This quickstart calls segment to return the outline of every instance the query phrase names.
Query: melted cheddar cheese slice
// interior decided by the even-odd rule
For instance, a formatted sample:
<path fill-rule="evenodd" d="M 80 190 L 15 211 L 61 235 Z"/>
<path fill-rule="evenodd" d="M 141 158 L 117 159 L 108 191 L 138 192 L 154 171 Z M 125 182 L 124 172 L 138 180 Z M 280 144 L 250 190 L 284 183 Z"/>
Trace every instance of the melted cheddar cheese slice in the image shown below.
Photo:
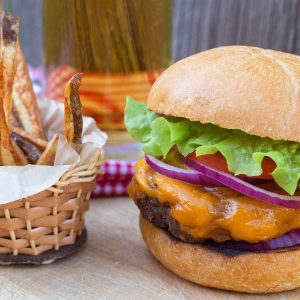
<path fill-rule="evenodd" d="M 136 191 L 138 189 L 161 203 L 168 203 L 170 207 L 170 214 L 180 225 L 180 229 L 197 239 L 211 239 L 220 242 L 230 239 L 251 242 L 256 242 L 269 240 L 282 235 L 294 229 L 300 228 L 300 210 L 291 209 L 266 203 L 243 195 L 228 188 L 224 187 L 205 188 L 201 186 L 190 184 L 164 176 L 156 172 L 147 165 L 143 157 L 136 165 L 134 181 L 129 189 L 130 196 L 138 201 Z"/>

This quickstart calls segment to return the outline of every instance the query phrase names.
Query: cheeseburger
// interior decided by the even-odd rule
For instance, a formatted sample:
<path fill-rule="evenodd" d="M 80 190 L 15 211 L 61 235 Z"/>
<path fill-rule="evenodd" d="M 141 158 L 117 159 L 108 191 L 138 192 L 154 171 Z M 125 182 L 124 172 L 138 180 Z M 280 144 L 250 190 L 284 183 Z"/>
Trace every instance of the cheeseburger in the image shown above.
<path fill-rule="evenodd" d="M 154 257 L 166 267 L 183 278 L 205 286 L 248 293 L 268 293 L 294 289 L 300 286 L 300 197 L 298 182 L 300 175 L 300 57 L 288 53 L 243 46 L 229 46 L 208 50 L 179 61 L 163 72 L 150 90 L 147 106 L 128 97 L 125 115 L 125 124 L 132 137 L 143 145 L 145 156 L 137 162 L 134 177 L 128 190 L 140 211 L 140 226 L 143 237 Z"/>

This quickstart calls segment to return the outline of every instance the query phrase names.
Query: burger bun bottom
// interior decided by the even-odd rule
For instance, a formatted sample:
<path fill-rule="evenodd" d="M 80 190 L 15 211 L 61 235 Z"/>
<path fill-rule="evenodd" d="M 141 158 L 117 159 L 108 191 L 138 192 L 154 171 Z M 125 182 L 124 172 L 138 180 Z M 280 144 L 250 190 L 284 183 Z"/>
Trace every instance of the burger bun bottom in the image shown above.
<path fill-rule="evenodd" d="M 147 220 L 140 216 L 140 227 L 142 235 L 153 256 L 167 268 L 179 276 L 185 279 L 204 286 L 226 290 L 250 293 L 270 293 L 291 290 L 300 287 L 300 248 L 292 248 L 275 251 L 255 252 L 225 251 L 206 245 L 186 243 L 175 238 L 166 231 L 157 227 Z"/>

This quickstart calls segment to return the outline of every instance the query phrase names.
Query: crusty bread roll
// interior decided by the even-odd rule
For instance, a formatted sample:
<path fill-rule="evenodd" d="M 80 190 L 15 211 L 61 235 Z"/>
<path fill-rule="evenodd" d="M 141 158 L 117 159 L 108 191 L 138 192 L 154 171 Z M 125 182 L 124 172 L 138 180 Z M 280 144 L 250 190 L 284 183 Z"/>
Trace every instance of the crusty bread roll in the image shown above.
<path fill-rule="evenodd" d="M 162 114 L 182 117 L 204 123 L 211 123 L 227 129 L 239 129 L 250 134 L 280 140 L 300 141 L 299 119 L 300 113 L 300 57 L 294 55 L 276 51 L 244 46 L 226 46 L 205 51 L 179 61 L 166 70 L 155 83 L 150 92 L 147 105 L 149 109 Z"/>
<path fill-rule="evenodd" d="M 250 252 L 235 254 L 227 254 L 223 251 L 199 244 L 192 244 L 183 242 L 174 238 L 164 230 L 157 227 L 145 219 L 140 216 L 140 228 L 144 239 L 150 250 L 156 259 L 173 272 L 182 277 L 195 283 L 210 287 L 227 290 L 250 293 L 270 293 L 291 290 L 300 287 L 300 248 L 287 251 L 282 251 Z"/>

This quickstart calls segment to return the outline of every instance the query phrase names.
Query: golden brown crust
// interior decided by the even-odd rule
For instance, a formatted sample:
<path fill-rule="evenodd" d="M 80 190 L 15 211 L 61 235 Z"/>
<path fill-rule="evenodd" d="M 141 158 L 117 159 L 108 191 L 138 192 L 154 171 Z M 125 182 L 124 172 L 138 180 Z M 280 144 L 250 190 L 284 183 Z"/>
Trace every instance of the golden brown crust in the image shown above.
<path fill-rule="evenodd" d="M 58 144 L 59 137 L 57 134 L 53 136 L 53 137 L 48 144 L 45 150 L 42 154 L 38 160 L 36 164 L 39 165 L 53 165 L 55 160 L 57 144 Z"/>
<path fill-rule="evenodd" d="M 17 47 L 17 65 L 16 74 L 14 80 L 12 95 L 13 109 L 17 114 L 20 124 L 28 134 L 41 139 L 45 139 L 43 132 L 41 118 L 39 109 L 37 103 L 36 98 L 29 75 L 26 61 L 23 53 L 18 42 Z"/>
<path fill-rule="evenodd" d="M 24 165 L 28 164 L 28 161 L 24 154 L 17 145 L 12 138 L 7 124 L 6 122 L 5 115 L 3 108 L 3 103 L 1 99 L 0 100 L 0 151 L 1 161 L 2 165 Z"/>
<path fill-rule="evenodd" d="M 41 155 L 41 151 L 34 145 L 25 139 L 12 132 L 11 135 L 14 141 L 19 147 L 25 155 L 27 157 L 28 161 L 30 164 L 34 164 L 37 162 Z"/>
<path fill-rule="evenodd" d="M 25 165 L 29 162 L 28 161 L 24 154 L 17 145 L 12 138 L 6 121 L 5 114 L 3 107 L 3 100 L 2 94 L 3 96 L 3 90 L 1 90 L 0 95 L 0 150 L 1 164 L 4 165 Z M 2 77 L 2 63 L 0 63 L 0 77 L 1 77 Z M 3 80 L 0 78 L 0 82 Z"/>
<path fill-rule="evenodd" d="M 186 118 L 204 123 L 211 123 L 227 129 L 239 129 L 250 134 L 271 138 L 277 140 L 287 140 L 300 142 L 300 133 L 298 121 L 300 114 L 300 57 L 290 54 L 276 51 L 244 46 L 226 46 L 205 51 L 182 60 L 176 63 L 169 68 L 160 76 L 151 89 L 148 99 L 148 108 L 158 113 Z"/>
<path fill-rule="evenodd" d="M 5 12 L 1 14 L 2 25 L 1 32 L 1 48 L 0 71 L 0 159 L 2 165 L 24 165 L 28 163 L 28 161 L 24 154 L 11 137 L 7 122 L 11 112 L 11 95 L 13 80 L 16 68 L 16 44 L 18 35 L 19 25 L 18 19 Z"/>
<path fill-rule="evenodd" d="M 234 255 L 228 255 L 199 244 L 189 244 L 174 239 L 163 230 L 156 227 L 148 221 L 140 217 L 140 226 L 143 237 L 145 241 L 155 258 L 163 264 L 164 266 L 183 278 L 201 285 L 227 290 L 250 293 L 270 293 L 291 290 L 300 287 L 300 249 L 287 251 L 252 253 L 248 252 Z"/>
<path fill-rule="evenodd" d="M 11 131 L 23 139 L 31 143 L 35 146 L 40 150 L 43 151 L 46 149 L 48 142 L 45 141 L 45 140 L 34 137 L 29 134 L 22 129 L 18 127 L 10 125 L 12 126 L 10 127 Z M 12 122 L 11 123 L 12 125 Z"/>
<path fill-rule="evenodd" d="M 2 24 L 2 30 L 1 35 L 2 39 L 1 44 L 1 57 L 2 61 L 3 81 L 3 102 L 5 115 L 8 120 L 12 110 L 12 87 L 14 79 L 16 73 L 17 61 L 17 48 L 19 28 L 19 19 L 13 16 L 7 12 L 2 12 L 1 16 Z"/>
<path fill-rule="evenodd" d="M 78 93 L 82 78 L 82 74 L 78 73 L 73 76 L 68 82 L 65 90 L 64 99 L 65 110 L 64 119 L 64 134 L 69 144 L 70 143 L 77 144 L 81 144 L 83 120 L 82 119 L 82 108 L 80 98 Z"/>

